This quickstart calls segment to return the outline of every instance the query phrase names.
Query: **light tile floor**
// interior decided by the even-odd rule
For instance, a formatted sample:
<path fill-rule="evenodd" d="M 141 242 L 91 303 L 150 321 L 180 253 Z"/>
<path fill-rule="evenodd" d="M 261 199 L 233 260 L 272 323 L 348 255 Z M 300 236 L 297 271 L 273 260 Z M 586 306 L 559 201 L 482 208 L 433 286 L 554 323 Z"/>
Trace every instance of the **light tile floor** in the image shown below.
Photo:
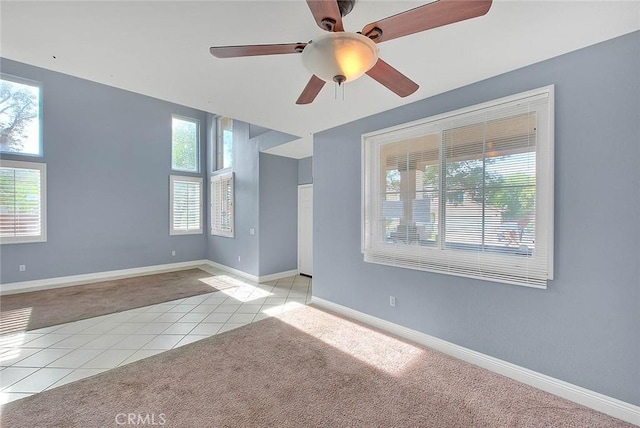
<path fill-rule="evenodd" d="M 274 281 L 257 284 L 217 269 L 200 267 L 215 275 L 216 281 L 223 281 L 224 290 L 73 322 L 31 331 L 0 336 L 0 404 L 22 398 L 87 377 L 254 322 L 276 315 L 290 307 L 309 303 L 311 299 L 311 279 L 303 276 L 294 276 Z"/>

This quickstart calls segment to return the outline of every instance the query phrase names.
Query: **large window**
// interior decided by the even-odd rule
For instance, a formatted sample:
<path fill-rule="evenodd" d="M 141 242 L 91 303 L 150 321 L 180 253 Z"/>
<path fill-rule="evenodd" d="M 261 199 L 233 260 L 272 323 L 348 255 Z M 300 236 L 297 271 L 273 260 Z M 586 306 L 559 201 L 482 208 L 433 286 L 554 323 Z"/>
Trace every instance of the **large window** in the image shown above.
<path fill-rule="evenodd" d="M 362 245 L 365 261 L 402 267 L 545 288 L 547 280 L 552 278 L 553 218 L 553 86 L 538 90 L 385 130 L 363 135 L 363 222 Z"/>
<path fill-rule="evenodd" d="M 216 169 L 224 169 L 233 167 L 233 120 L 226 117 L 219 117 L 217 127 L 218 132 L 217 139 L 217 156 Z"/>
<path fill-rule="evenodd" d="M 42 163 L 36 163 L 0 160 L 0 240 L 1 244 L 12 243 L 46 242 L 46 165 Z"/>
<path fill-rule="evenodd" d="M 41 151 L 40 88 L 37 83 L 32 82 L 4 75 L 0 76 L 0 152 L 13 153 L 25 155 L 41 156 Z"/>
<path fill-rule="evenodd" d="M 199 125 L 197 120 L 180 117 L 176 116 L 172 116 L 172 169 L 178 171 L 199 172 Z"/>
<path fill-rule="evenodd" d="M 234 177 L 232 172 L 215 175 L 211 177 L 211 234 L 228 237 L 234 237 Z"/>
<path fill-rule="evenodd" d="M 202 223 L 202 177 L 173 176 L 173 174 L 170 178 L 170 204 L 171 208 L 170 223 L 170 235 L 191 234 L 199 234 L 203 232 Z"/>

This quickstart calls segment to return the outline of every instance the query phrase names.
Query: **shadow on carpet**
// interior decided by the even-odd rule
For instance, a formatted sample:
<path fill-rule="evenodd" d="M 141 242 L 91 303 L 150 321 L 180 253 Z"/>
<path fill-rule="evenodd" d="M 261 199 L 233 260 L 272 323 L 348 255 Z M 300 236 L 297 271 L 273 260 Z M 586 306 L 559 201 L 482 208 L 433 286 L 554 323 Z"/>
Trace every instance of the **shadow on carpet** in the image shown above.
<path fill-rule="evenodd" d="M 3 334 L 31 330 L 122 311 L 212 292 L 235 286 L 232 281 L 225 281 L 225 276 L 217 277 L 198 268 L 179 271 L 157 274 L 37 291 L 14 294 L 0 297 L 0 333 Z"/>

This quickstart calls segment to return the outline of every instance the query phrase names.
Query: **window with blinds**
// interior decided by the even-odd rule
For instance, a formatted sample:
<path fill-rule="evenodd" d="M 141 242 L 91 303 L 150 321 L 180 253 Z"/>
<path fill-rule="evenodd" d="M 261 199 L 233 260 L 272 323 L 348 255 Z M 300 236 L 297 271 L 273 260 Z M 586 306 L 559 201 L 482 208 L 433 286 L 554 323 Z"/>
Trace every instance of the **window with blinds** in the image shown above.
<path fill-rule="evenodd" d="M 176 176 L 172 175 L 170 178 L 170 204 L 171 208 L 170 219 L 170 235 L 191 234 L 200 234 L 203 232 L 202 221 L 202 177 Z"/>
<path fill-rule="evenodd" d="M 229 237 L 234 237 L 234 176 L 232 172 L 211 176 L 211 234 L 214 235 Z"/>
<path fill-rule="evenodd" d="M 395 266 L 544 288 L 553 275 L 553 86 L 536 90 L 423 120 L 363 135 L 363 190 L 362 247 L 365 261 Z"/>
<path fill-rule="evenodd" d="M 42 163 L 0 160 L 0 244 L 15 243 L 46 242 L 46 164 Z"/>

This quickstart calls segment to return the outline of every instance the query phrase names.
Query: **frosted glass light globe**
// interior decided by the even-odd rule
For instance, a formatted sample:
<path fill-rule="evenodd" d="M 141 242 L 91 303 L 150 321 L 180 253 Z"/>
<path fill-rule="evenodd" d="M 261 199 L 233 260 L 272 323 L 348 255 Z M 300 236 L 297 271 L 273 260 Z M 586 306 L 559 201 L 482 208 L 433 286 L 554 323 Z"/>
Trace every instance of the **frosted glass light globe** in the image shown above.
<path fill-rule="evenodd" d="M 378 57 L 378 51 L 375 43 L 367 37 L 357 33 L 337 32 L 332 32 L 307 44 L 302 53 L 303 63 L 309 71 L 321 79 L 328 82 L 347 82 L 357 79 L 369 70 L 376 64 Z"/>

